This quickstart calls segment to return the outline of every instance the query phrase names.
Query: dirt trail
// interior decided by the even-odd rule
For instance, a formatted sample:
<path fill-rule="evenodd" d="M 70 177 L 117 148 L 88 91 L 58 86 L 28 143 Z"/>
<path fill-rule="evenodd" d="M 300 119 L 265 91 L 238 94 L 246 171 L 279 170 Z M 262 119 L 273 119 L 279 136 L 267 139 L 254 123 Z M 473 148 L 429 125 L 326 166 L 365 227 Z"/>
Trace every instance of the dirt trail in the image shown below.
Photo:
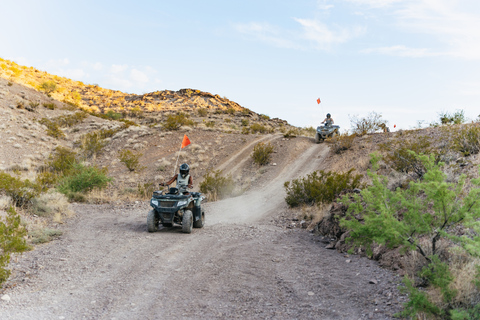
<path fill-rule="evenodd" d="M 113 205 L 76 205 L 77 218 L 69 222 L 61 239 L 25 254 L 13 267 L 28 274 L 25 280 L 6 292 L 12 300 L 0 303 L 0 319 L 7 319 L 267 319 L 390 319 L 392 314 L 399 310 L 399 303 L 395 299 L 394 284 L 397 280 L 392 274 L 379 268 L 374 262 L 354 256 L 349 257 L 324 249 L 311 234 L 301 230 L 284 229 L 275 223 L 278 215 L 285 210 L 283 182 L 309 173 L 316 168 L 328 151 L 324 145 L 313 145 L 290 162 L 274 180 L 265 182 L 263 187 L 236 198 L 206 204 L 207 220 L 204 229 L 196 229 L 189 235 L 181 233 L 181 227 L 164 228 L 153 234 L 146 233 L 146 214 L 149 209 L 146 202 L 120 207 Z M 373 278 L 378 284 L 368 284 Z"/>

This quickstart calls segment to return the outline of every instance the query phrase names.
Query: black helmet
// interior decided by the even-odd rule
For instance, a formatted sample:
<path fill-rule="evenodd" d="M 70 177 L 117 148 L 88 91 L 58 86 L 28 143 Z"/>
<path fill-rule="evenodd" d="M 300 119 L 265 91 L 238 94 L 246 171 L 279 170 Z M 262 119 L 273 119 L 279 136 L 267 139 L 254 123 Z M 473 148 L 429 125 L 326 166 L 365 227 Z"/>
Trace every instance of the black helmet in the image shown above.
<path fill-rule="evenodd" d="M 326 117 L 329 118 L 331 117 L 331 114 L 329 113 L 327 113 Z"/>
<path fill-rule="evenodd" d="M 187 176 L 189 173 L 189 165 L 185 163 L 184 162 L 181 166 L 180 164 L 180 173 L 183 178 Z"/>

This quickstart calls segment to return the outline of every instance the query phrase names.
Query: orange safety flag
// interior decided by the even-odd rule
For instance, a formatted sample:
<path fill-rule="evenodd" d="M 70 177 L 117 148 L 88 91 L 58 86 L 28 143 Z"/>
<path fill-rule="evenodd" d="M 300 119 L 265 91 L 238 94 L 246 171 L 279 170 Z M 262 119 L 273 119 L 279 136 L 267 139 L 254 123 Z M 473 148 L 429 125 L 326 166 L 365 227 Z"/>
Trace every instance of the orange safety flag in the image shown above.
<path fill-rule="evenodd" d="M 321 102 L 320 98 L 317 99 L 317 104 L 320 104 Z"/>
<path fill-rule="evenodd" d="M 396 128 L 396 124 L 394 124 L 394 128 Z"/>
<path fill-rule="evenodd" d="M 187 146 L 191 143 L 189 139 L 185 133 L 182 143 L 181 148 L 183 148 Z"/>

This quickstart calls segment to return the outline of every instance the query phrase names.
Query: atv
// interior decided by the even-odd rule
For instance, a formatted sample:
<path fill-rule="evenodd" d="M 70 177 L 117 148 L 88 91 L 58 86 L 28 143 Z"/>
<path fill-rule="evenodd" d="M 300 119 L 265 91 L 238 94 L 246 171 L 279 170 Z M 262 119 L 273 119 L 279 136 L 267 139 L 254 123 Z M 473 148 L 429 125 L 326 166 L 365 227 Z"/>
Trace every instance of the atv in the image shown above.
<path fill-rule="evenodd" d="M 315 142 L 318 143 L 322 142 L 327 138 L 328 138 L 332 137 L 340 133 L 339 132 L 340 126 L 336 125 L 332 125 L 328 126 L 329 125 L 326 125 L 322 126 L 318 126 L 316 131 L 315 138 Z"/>
<path fill-rule="evenodd" d="M 160 223 L 165 227 L 172 227 L 174 223 L 181 225 L 183 233 L 191 233 L 192 228 L 201 228 L 204 226 L 205 216 L 204 210 L 199 206 L 195 206 L 195 202 L 198 198 L 202 202 L 205 198 L 200 192 L 186 192 L 186 187 L 180 190 L 177 188 L 169 188 L 165 194 L 161 191 L 154 191 L 150 204 L 153 208 L 148 214 L 147 219 L 147 228 L 148 232 L 153 232 L 157 231 Z"/>

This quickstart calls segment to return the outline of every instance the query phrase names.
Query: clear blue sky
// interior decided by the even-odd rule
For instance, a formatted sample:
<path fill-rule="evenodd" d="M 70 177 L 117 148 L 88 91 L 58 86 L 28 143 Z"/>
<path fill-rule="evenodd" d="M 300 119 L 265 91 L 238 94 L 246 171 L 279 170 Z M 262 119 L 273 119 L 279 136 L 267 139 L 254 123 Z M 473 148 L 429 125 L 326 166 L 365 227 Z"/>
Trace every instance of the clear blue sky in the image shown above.
<path fill-rule="evenodd" d="M 480 0 L 318 0 L 284 1 L 280 0 L 204 1 L 105 1 L 3 0 L 1 4 L 0 35 L 0 57 L 86 83 L 132 93 L 142 93 L 167 89 L 194 88 L 227 97 L 256 112 L 284 119 L 297 126 L 316 126 L 329 111 L 337 123 L 346 129 L 350 127 L 349 115 L 366 116 L 371 110 L 381 113 L 391 126 L 408 129 L 416 125 L 420 119 L 428 123 L 438 119 L 438 112 L 464 109 L 469 119 L 476 119 L 480 112 Z M 316 101 L 319 96 L 322 102 L 319 106 Z"/>

